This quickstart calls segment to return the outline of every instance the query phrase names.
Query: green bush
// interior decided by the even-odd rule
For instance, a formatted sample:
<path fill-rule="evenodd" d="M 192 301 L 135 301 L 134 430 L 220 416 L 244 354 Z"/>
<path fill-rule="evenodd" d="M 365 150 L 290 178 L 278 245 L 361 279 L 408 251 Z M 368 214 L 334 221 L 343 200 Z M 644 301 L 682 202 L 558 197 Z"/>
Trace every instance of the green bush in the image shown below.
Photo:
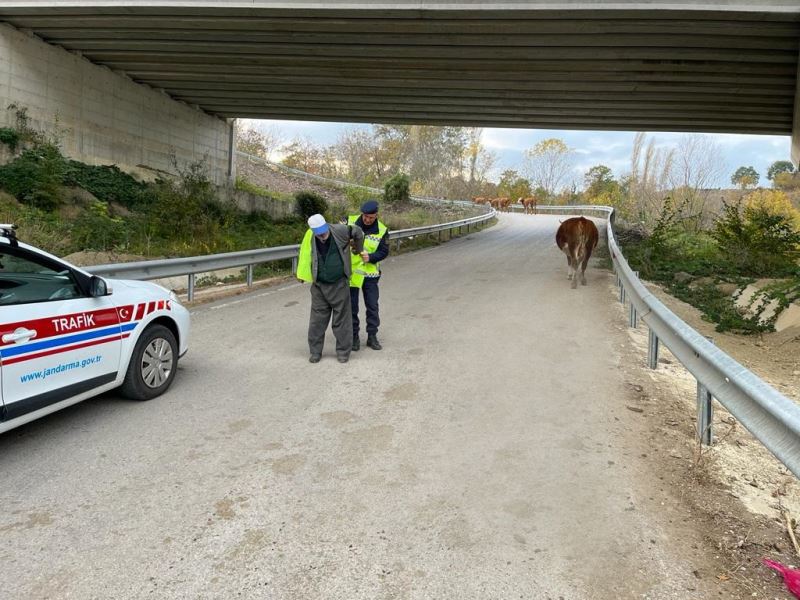
<path fill-rule="evenodd" d="M 16 130 L 8 127 L 0 128 L 0 143 L 2 143 L 9 147 L 12 152 L 16 152 L 16 150 L 20 141 L 20 137 Z"/>
<path fill-rule="evenodd" d="M 51 144 L 41 144 L 24 151 L 19 157 L 7 164 L 0 167 L 0 187 L 15 196 L 21 202 L 45 210 L 53 210 L 63 203 L 62 183 L 67 166 L 66 161 L 57 147 Z"/>
<path fill-rule="evenodd" d="M 122 247 L 127 237 L 124 219 L 112 217 L 108 212 L 108 202 L 94 201 L 91 206 L 78 217 L 72 224 L 72 241 L 80 249 L 89 249 L 101 251 L 116 249 Z"/>
<path fill-rule="evenodd" d="M 680 208 L 676 208 L 671 199 L 668 197 L 664 199 L 662 208 L 651 233 L 639 239 L 638 243 L 626 245 L 625 252 L 633 268 L 638 271 L 643 278 L 659 281 L 671 281 L 673 272 L 688 270 L 690 262 L 701 263 L 709 259 L 714 252 L 713 240 L 685 232 L 682 228 L 682 221 L 680 215 Z M 621 238 L 627 237 L 624 231 L 620 232 Z"/>
<path fill-rule="evenodd" d="M 80 187 L 88 191 L 96 197 L 106 202 L 115 202 L 130 209 L 145 208 L 154 201 L 154 197 L 148 185 L 138 181 L 128 174 L 120 170 L 116 165 L 94 166 L 70 160 L 67 164 L 64 176 L 64 185 Z"/>
<path fill-rule="evenodd" d="M 745 317 L 739 312 L 731 296 L 721 291 L 715 284 L 695 285 L 683 283 L 673 283 L 669 288 L 669 292 L 676 297 L 696 307 L 702 311 L 704 320 L 715 323 L 715 330 L 721 332 L 730 331 L 742 334 L 752 334 L 771 330 L 773 325 L 760 323 L 757 317 Z"/>
<path fill-rule="evenodd" d="M 304 220 L 314 214 L 325 214 L 328 210 L 328 203 L 322 196 L 314 192 L 308 191 L 300 191 L 295 194 L 295 198 L 297 206 L 297 210 Z"/>
<path fill-rule="evenodd" d="M 349 208 L 352 209 L 359 209 L 363 203 L 371 199 L 381 200 L 381 198 L 376 198 L 376 192 L 371 191 L 361 187 L 349 186 L 344 189 L 344 194 L 347 199 Z"/>
<path fill-rule="evenodd" d="M 402 205 L 407 204 L 410 200 L 410 184 L 409 177 L 403 173 L 398 173 L 387 181 L 384 186 L 384 201 L 389 205 Z"/>
<path fill-rule="evenodd" d="M 746 207 L 742 211 L 739 206 L 725 203 L 723 207 L 723 215 L 716 223 L 712 234 L 725 258 L 740 274 L 757 277 L 778 277 L 793 273 L 797 270 L 798 245 L 800 244 L 800 232 L 796 231 L 790 218 L 784 215 L 772 214 L 762 207 Z"/>

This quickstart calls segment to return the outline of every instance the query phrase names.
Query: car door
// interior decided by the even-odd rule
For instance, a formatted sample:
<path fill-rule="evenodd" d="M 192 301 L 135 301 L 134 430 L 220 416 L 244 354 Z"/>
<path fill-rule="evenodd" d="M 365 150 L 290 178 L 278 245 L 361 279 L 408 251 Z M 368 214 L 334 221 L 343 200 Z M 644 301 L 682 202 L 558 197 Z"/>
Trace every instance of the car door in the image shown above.
<path fill-rule="evenodd" d="M 26 248 L 0 246 L 0 362 L 3 405 L 0 420 L 7 421 L 52 405 L 111 382 L 116 378 L 120 362 L 121 340 L 119 318 L 109 296 L 91 297 L 76 273 L 66 265 Z"/>

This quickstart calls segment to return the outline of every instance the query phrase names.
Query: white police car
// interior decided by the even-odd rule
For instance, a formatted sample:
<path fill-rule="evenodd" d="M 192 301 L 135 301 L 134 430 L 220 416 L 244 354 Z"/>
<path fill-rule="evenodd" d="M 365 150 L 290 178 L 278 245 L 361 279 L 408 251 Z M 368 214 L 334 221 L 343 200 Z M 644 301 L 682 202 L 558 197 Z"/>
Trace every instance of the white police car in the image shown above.
<path fill-rule="evenodd" d="M 17 241 L 13 225 L 0 225 L 0 400 L 0 433 L 110 389 L 120 387 L 124 396 L 145 401 L 167 391 L 175 376 L 178 360 L 188 349 L 189 314 L 173 293 L 156 284 L 138 281 L 104 280 L 37 249 Z"/>

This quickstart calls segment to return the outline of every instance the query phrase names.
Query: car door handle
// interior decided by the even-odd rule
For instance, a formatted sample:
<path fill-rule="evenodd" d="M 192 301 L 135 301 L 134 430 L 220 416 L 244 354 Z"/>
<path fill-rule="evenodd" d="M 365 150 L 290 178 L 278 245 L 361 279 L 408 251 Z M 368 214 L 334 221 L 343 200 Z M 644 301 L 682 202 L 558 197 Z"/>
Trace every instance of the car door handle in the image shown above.
<path fill-rule="evenodd" d="M 6 334 L 2 336 L 2 342 L 5 343 L 22 341 L 26 341 L 30 339 L 35 338 L 37 334 L 37 330 L 30 330 L 23 328 L 18 328 L 12 333 Z"/>

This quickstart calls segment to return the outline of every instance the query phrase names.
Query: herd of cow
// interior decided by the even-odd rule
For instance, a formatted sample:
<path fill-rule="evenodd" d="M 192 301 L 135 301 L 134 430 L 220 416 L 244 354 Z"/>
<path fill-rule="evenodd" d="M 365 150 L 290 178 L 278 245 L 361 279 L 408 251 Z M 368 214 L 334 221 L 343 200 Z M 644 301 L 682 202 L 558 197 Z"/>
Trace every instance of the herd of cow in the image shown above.
<path fill-rule="evenodd" d="M 477 204 L 483 204 L 492 206 L 496 210 L 502 212 L 511 212 L 512 199 L 508 197 L 499 197 L 495 198 L 481 197 L 475 197 L 471 200 Z M 517 198 L 517 204 L 522 204 L 525 214 L 536 214 L 537 200 L 535 197 Z"/>
<path fill-rule="evenodd" d="M 582 285 L 586 285 L 585 271 L 592 253 L 599 241 L 599 235 L 596 225 L 592 221 L 582 216 L 567 219 L 561 222 L 556 234 L 556 245 L 566 255 L 568 263 L 568 279 L 573 289 L 577 288 L 579 274 Z M 510 211 L 511 199 L 507 197 L 490 198 L 476 197 L 472 201 L 477 204 L 486 204 L 491 206 L 496 210 L 504 212 Z M 537 203 L 535 197 L 519 198 L 517 203 L 522 205 L 526 214 L 536 214 Z"/>

